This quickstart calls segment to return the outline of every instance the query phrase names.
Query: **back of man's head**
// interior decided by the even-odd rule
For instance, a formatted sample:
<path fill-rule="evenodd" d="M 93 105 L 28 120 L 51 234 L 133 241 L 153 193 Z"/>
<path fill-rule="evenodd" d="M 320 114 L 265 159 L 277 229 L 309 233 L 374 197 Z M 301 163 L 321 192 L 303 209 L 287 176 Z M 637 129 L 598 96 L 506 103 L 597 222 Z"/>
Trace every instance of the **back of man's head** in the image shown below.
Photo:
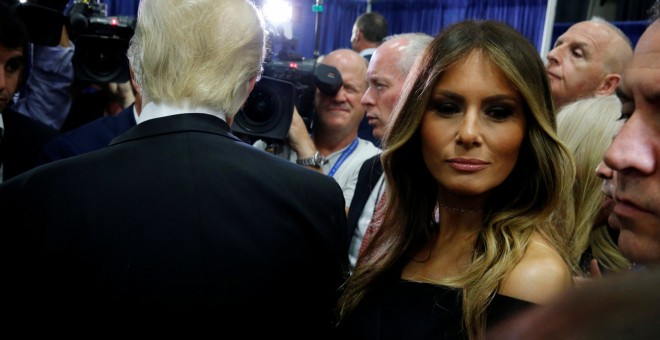
<path fill-rule="evenodd" d="M 620 81 L 623 71 L 632 58 L 632 45 L 629 39 L 619 28 L 599 17 L 595 17 L 590 20 L 579 22 L 573 25 L 557 39 L 554 47 L 547 55 L 548 60 L 547 71 L 551 85 L 553 97 L 556 106 L 560 107 L 578 99 L 596 96 L 605 96 L 613 94 Z"/>
<path fill-rule="evenodd" d="M 605 51 L 603 51 L 603 60 L 605 72 L 610 73 L 622 74 L 626 66 L 630 61 L 632 59 L 633 47 L 632 43 L 628 36 L 619 28 L 613 24 L 600 17 L 592 17 L 591 22 L 598 23 L 608 28 L 616 34 L 615 38 L 607 45 Z"/>
<path fill-rule="evenodd" d="M 401 54 L 397 64 L 398 69 L 400 70 L 402 74 L 407 74 L 411 70 L 414 63 L 417 58 L 433 39 L 433 37 L 424 33 L 404 33 L 389 36 L 384 39 L 384 42 L 390 42 L 401 41 L 405 42 L 401 49 Z"/>
<path fill-rule="evenodd" d="M 163 102 L 176 105 L 204 106 L 222 110 L 231 118 L 240 108 L 250 92 L 252 80 L 259 76 L 264 56 L 265 36 L 263 19 L 253 3 L 247 0 L 142 0 L 139 7 L 136 31 L 129 48 L 128 55 L 144 104 L 152 101 L 158 103 Z"/>
<path fill-rule="evenodd" d="M 388 24 L 384 16 L 378 13 L 374 12 L 366 13 L 359 16 L 355 21 L 355 25 L 362 33 L 363 38 L 372 43 L 376 44 L 380 44 L 386 36 L 388 32 Z"/>

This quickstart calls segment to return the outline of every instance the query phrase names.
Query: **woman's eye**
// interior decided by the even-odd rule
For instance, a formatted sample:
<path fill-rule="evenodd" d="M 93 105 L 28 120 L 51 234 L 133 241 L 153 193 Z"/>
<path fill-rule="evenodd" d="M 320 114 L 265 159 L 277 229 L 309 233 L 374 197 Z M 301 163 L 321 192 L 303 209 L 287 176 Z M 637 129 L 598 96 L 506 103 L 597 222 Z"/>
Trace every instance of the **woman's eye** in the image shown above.
<path fill-rule="evenodd" d="M 460 108 L 456 105 L 449 103 L 438 103 L 433 106 L 433 107 L 435 111 L 439 114 L 444 116 L 453 115 L 459 112 L 460 112 Z"/>
<path fill-rule="evenodd" d="M 507 118 L 513 114 L 513 110 L 511 108 L 505 107 L 492 107 L 494 108 L 490 108 L 487 112 L 487 115 L 497 120 L 503 120 Z"/>

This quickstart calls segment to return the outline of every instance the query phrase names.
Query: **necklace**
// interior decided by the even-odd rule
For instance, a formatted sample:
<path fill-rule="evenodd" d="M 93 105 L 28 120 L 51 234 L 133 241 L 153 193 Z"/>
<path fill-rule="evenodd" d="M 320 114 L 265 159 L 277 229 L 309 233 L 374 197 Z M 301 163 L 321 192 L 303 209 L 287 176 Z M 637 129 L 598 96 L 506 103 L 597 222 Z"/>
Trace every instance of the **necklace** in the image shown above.
<path fill-rule="evenodd" d="M 464 213 L 478 213 L 483 211 L 483 209 L 479 208 L 478 209 L 462 208 L 452 207 L 438 202 L 438 206 L 447 210 L 453 213 L 461 214 Z"/>

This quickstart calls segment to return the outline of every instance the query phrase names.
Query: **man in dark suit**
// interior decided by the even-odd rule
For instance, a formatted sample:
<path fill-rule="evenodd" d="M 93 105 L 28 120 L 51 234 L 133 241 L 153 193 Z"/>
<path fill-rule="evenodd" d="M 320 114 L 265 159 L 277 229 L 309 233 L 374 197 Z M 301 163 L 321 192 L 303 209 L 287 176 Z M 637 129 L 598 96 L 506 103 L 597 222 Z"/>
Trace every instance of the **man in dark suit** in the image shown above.
<path fill-rule="evenodd" d="M 382 14 L 376 12 L 362 13 L 355 21 L 352 30 L 351 41 L 351 48 L 357 52 L 368 61 L 370 60 L 377 47 L 381 44 L 388 33 L 388 22 Z"/>
<path fill-rule="evenodd" d="M 366 118 L 373 129 L 373 135 L 380 139 L 384 137 L 385 129 L 402 88 L 407 75 L 410 71 L 416 59 L 431 41 L 433 37 L 422 33 L 408 33 L 387 37 L 383 44 L 378 47 L 368 67 L 367 76 L 369 86 L 361 100 L 362 105 L 367 109 Z M 385 183 L 379 154 L 365 161 L 360 170 L 353 198 L 348 211 L 348 231 L 347 235 L 350 243 L 349 256 L 351 267 L 355 267 L 364 236 L 374 214 L 377 204 L 385 190 Z"/>
<path fill-rule="evenodd" d="M 1 113 L 0 118 L 3 125 L 0 129 L 0 165 L 2 170 L 0 178 L 0 183 L 31 169 L 38 165 L 42 149 L 50 140 L 58 135 L 58 131 L 38 121 L 7 108 Z"/>
<path fill-rule="evenodd" d="M 3 218 L 2 261 L 5 287 L 2 299 L 6 325 L 16 327 L 26 324 L 52 332 L 63 328 L 69 335 L 94 324 L 94 333 L 127 328 L 133 334 L 140 329 L 152 335 L 183 326 L 207 336 L 322 338 L 332 336 L 334 309 L 347 266 L 344 199 L 338 184 L 331 178 L 252 147 L 231 134 L 229 124 L 259 77 L 264 56 L 265 29 L 258 10 L 249 0 L 141 0 L 136 30 L 127 53 L 143 104 L 137 125 L 112 141 L 106 148 L 44 165 L 0 185 L 0 214 Z"/>
<path fill-rule="evenodd" d="M 355 21 L 352 29 L 352 33 L 350 41 L 352 49 L 357 52 L 369 62 L 377 47 L 381 44 L 388 33 L 388 25 L 387 21 L 383 15 L 376 12 L 362 13 Z M 360 138 L 370 141 L 377 146 L 380 146 L 380 140 L 372 134 L 372 130 L 368 123 L 366 116 L 361 122 L 359 127 L 358 134 Z"/>
<path fill-rule="evenodd" d="M 53 161 L 70 157 L 100 149 L 108 145 L 113 139 L 136 125 L 137 116 L 141 105 L 139 102 L 139 95 L 136 95 L 136 104 L 131 104 L 117 115 L 105 116 L 94 120 L 75 129 L 65 132 L 49 141 L 43 148 L 40 164 L 48 163 Z"/>
<path fill-rule="evenodd" d="M 58 134 L 57 130 L 27 116 L 21 114 L 11 109 L 14 95 L 24 83 L 28 41 L 28 36 L 22 24 L 17 19 L 7 5 L 0 3 L 0 183 L 36 166 L 39 155 L 46 142 Z"/>

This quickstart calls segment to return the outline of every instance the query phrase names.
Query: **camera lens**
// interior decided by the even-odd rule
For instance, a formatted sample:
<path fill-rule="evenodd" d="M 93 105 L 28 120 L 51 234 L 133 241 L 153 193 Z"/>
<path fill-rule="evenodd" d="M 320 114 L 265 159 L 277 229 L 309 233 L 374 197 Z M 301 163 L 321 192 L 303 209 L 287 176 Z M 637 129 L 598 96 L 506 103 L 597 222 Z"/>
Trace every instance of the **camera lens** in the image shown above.
<path fill-rule="evenodd" d="M 275 99 L 269 94 L 258 89 L 252 92 L 244 108 L 245 119 L 246 118 L 253 123 L 260 125 L 266 123 L 273 118 L 273 109 L 276 107 L 273 101 Z"/>
<path fill-rule="evenodd" d="M 96 82 L 124 82 L 130 79 L 128 60 L 126 56 L 126 51 L 128 47 L 128 40 L 124 39 L 112 38 L 100 36 L 89 36 L 80 36 L 76 41 L 76 50 L 74 53 L 74 69 L 78 79 Z"/>
<path fill-rule="evenodd" d="M 82 60 L 84 67 L 90 74 L 94 74 L 97 78 L 106 79 L 104 78 L 112 77 L 117 73 L 119 66 L 117 57 L 113 51 L 110 51 L 101 49 L 99 50 L 91 50 L 85 51 Z"/>
<path fill-rule="evenodd" d="M 243 107 L 235 117 L 232 128 L 235 133 L 279 140 L 283 140 L 286 136 L 291 122 L 294 105 L 294 101 L 295 89 L 292 83 L 279 80 L 264 76 L 255 86 L 246 101 Z"/>

